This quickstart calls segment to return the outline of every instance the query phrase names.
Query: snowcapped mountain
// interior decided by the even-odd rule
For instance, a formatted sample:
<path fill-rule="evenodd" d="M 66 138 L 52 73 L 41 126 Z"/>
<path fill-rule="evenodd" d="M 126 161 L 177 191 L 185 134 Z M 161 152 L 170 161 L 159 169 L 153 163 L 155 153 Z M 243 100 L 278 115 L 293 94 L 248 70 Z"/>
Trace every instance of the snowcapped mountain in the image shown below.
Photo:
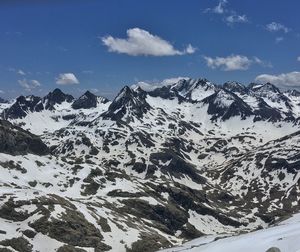
<path fill-rule="evenodd" d="M 3 106 L 2 114 L 2 118 L 10 121 L 31 131 L 32 133 L 40 135 L 46 132 L 52 132 L 67 126 L 72 122 L 77 120 L 81 120 L 88 115 L 99 115 L 104 112 L 109 104 L 109 100 L 103 97 L 99 97 L 93 94 L 88 91 L 83 95 L 77 99 L 70 95 L 63 93 L 60 89 L 56 89 L 44 97 L 28 96 L 27 97 L 21 96 L 17 98 L 13 104 Z"/>
<path fill-rule="evenodd" d="M 86 92 L 72 103 L 72 108 L 75 109 L 88 109 L 95 108 L 99 105 L 97 104 L 105 104 L 109 102 L 109 100 L 104 97 L 99 97 L 95 95 L 88 91 L 86 91 Z"/>
<path fill-rule="evenodd" d="M 100 116 L 104 118 L 109 118 L 114 121 L 123 120 L 127 122 L 134 121 L 135 118 L 138 119 L 142 118 L 145 113 L 150 109 L 150 105 L 145 100 L 146 96 L 146 92 L 139 88 L 135 90 L 130 89 L 128 86 L 125 86 L 116 97 L 109 106 L 107 111 Z"/>
<path fill-rule="evenodd" d="M 233 93 L 224 89 L 223 89 L 218 90 L 218 91 L 202 100 L 202 103 L 207 104 L 208 104 L 208 108 L 207 113 L 211 115 L 212 115 L 212 120 L 214 120 L 220 117 L 223 121 L 235 116 L 240 116 L 242 120 L 243 119 L 252 115 L 253 115 L 252 111 L 250 106 L 243 101 L 243 100 Z"/>
<path fill-rule="evenodd" d="M 231 82 L 227 82 L 223 84 L 223 88 L 234 93 L 238 93 L 242 95 L 247 94 L 249 93 L 249 89 L 240 83 L 239 83 L 235 81 L 229 81 Z"/>
<path fill-rule="evenodd" d="M 183 79 L 176 83 L 177 84 L 171 86 L 171 90 L 175 90 L 182 96 L 188 99 L 194 100 L 195 101 L 200 101 L 204 99 L 206 97 L 213 94 L 217 89 L 217 87 L 216 86 L 205 79 Z"/>
<path fill-rule="evenodd" d="M 202 235 L 233 234 L 264 228 L 276 222 L 281 218 L 299 211 L 299 180 L 298 171 L 299 161 L 299 125 L 300 97 L 296 91 L 282 92 L 271 84 L 251 84 L 247 87 L 237 82 L 227 82 L 222 86 L 218 86 L 205 79 L 182 79 L 174 83 L 151 88 L 140 86 L 124 87 L 112 101 L 97 96 L 88 91 L 77 99 L 57 89 L 42 98 L 33 96 L 19 97 L 3 109 L 0 127 L 0 141 L 2 145 L 0 152 L 0 248 L 11 248 L 19 252 L 20 246 L 32 251 L 151 251 L 173 246 Z M 14 145 L 20 146 L 20 150 L 12 151 Z"/>

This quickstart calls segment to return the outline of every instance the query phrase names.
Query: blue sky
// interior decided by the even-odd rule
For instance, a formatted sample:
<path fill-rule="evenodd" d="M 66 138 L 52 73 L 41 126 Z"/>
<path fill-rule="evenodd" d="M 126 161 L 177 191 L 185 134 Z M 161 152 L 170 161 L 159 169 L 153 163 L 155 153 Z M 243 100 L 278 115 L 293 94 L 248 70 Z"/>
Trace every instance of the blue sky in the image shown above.
<path fill-rule="evenodd" d="M 198 1 L 166 0 L 162 1 L 118 0 L 64 0 L 34 0 L 1 0 L 0 5 L 0 96 L 11 98 L 21 94 L 30 94 L 43 95 L 57 87 L 75 95 L 78 95 L 88 89 L 111 98 L 121 87 L 141 81 L 157 83 L 165 79 L 181 76 L 197 78 L 204 77 L 216 83 L 221 84 L 229 80 L 236 80 L 246 84 L 255 81 L 272 81 L 283 88 L 300 86 L 300 37 L 299 16 L 300 2 L 296 0 L 206 0 Z"/>

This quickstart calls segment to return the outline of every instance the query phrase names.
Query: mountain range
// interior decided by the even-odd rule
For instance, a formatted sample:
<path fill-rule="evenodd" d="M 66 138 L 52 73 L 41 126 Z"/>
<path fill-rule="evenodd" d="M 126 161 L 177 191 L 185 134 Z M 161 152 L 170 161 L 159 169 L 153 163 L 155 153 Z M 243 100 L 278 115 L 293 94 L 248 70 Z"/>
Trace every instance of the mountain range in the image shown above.
<path fill-rule="evenodd" d="M 11 101 L 0 100 L 0 209 L 0 251 L 77 251 L 154 251 L 175 246 L 204 235 L 233 235 L 265 228 L 299 211 L 300 179 L 299 174 L 300 152 L 300 92 L 294 90 L 282 91 L 270 83 L 260 84 L 252 83 L 247 86 L 233 81 L 220 86 L 205 79 L 182 79 L 175 83 L 149 88 L 142 85 L 124 86 L 112 101 L 88 91 L 77 99 L 56 89 L 44 97 L 30 96 L 21 96 Z"/>

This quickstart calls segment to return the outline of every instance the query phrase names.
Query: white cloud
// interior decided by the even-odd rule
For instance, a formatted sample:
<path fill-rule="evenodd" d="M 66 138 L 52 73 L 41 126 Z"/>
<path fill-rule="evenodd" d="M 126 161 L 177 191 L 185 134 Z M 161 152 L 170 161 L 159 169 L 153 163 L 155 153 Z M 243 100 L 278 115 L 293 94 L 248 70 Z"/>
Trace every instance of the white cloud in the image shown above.
<path fill-rule="evenodd" d="M 184 51 L 186 55 L 187 54 L 191 54 L 195 53 L 196 49 L 195 47 L 194 47 L 190 44 L 189 44 Z"/>
<path fill-rule="evenodd" d="M 212 8 L 208 8 L 203 12 L 205 13 L 209 13 L 218 14 L 224 18 L 222 19 L 226 24 L 231 26 L 236 23 L 248 23 L 249 21 L 247 16 L 245 15 L 239 15 L 236 11 L 226 7 L 228 3 L 228 1 L 226 0 L 219 0 L 218 5 Z"/>
<path fill-rule="evenodd" d="M 225 22 L 230 25 L 231 25 L 235 23 L 247 23 L 248 21 L 248 19 L 246 15 L 242 15 L 235 14 L 228 16 L 225 18 Z"/>
<path fill-rule="evenodd" d="M 284 25 L 280 23 L 274 22 L 270 22 L 272 23 L 267 24 L 265 28 L 267 28 L 265 29 L 271 32 L 275 32 L 282 31 L 285 33 L 287 33 L 291 30 Z"/>
<path fill-rule="evenodd" d="M 0 94 L 4 94 L 5 92 L 2 90 L 0 90 Z"/>
<path fill-rule="evenodd" d="M 61 73 L 56 79 L 56 84 L 61 85 L 68 85 L 79 84 L 79 82 L 75 75 L 72 73 Z"/>
<path fill-rule="evenodd" d="M 298 56 L 297 59 L 297 61 L 300 61 L 300 56 Z"/>
<path fill-rule="evenodd" d="M 224 71 L 245 70 L 247 70 L 251 65 L 256 63 L 260 65 L 267 66 L 267 64 L 257 57 L 249 58 L 246 56 L 240 55 L 236 55 L 232 54 L 232 55 L 225 57 L 215 57 L 215 58 L 204 56 L 204 58 L 206 61 L 207 66 L 213 69 L 214 69 L 218 68 Z"/>
<path fill-rule="evenodd" d="M 24 75 L 23 76 L 27 74 L 22 70 L 20 69 L 16 72 L 20 75 Z"/>
<path fill-rule="evenodd" d="M 218 5 L 212 8 L 209 8 L 204 11 L 205 12 L 209 12 L 217 14 L 222 14 L 226 12 L 227 11 L 225 7 L 227 6 L 225 5 L 229 2 L 226 0 L 219 0 L 219 1 Z"/>
<path fill-rule="evenodd" d="M 127 38 L 124 39 L 120 38 L 115 38 L 111 36 L 107 36 L 102 38 L 103 44 L 107 46 L 110 52 L 114 52 L 127 54 L 133 56 L 137 56 L 141 55 L 148 56 L 146 55 L 155 56 L 168 56 L 179 55 L 190 54 L 194 53 L 196 49 L 189 44 L 186 49 L 182 50 L 182 51 L 175 49 L 171 43 L 155 35 L 153 35 L 147 31 L 139 28 L 127 29 Z"/>
<path fill-rule="evenodd" d="M 41 86 L 40 82 L 36 80 L 32 80 L 22 79 L 23 80 L 18 80 L 18 82 L 22 88 L 23 87 L 26 91 L 30 91 L 36 88 Z"/>
<path fill-rule="evenodd" d="M 258 75 L 254 80 L 260 83 L 264 83 L 269 82 L 276 85 L 284 87 L 300 87 L 300 72 L 294 71 L 295 72 L 284 73 L 277 75 L 264 74 Z"/>

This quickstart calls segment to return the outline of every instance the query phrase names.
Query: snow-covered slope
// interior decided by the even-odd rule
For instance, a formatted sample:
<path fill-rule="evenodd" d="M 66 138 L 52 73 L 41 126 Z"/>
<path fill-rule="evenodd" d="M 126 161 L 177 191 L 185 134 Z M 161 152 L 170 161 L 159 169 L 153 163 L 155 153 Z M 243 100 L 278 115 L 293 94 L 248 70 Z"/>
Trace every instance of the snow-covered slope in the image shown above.
<path fill-rule="evenodd" d="M 47 146 L 48 152 L 41 155 L 32 152 L 16 153 L 1 151 L 0 156 L 0 221 L 4 228 L 0 230 L 0 246 L 8 247 L 17 242 L 34 251 L 75 251 L 80 248 L 89 251 L 152 251 L 180 244 L 185 241 L 204 235 L 226 234 L 230 235 L 266 227 L 278 221 L 280 217 L 299 211 L 298 162 L 299 128 L 296 110 L 300 111 L 297 93 L 292 91 L 283 93 L 271 84 L 243 86 L 236 82 L 227 82 L 221 88 L 205 79 L 184 79 L 175 83 L 153 88 L 137 86 L 133 88 L 124 87 L 112 102 L 88 92 L 76 99 L 58 90 L 51 92 L 45 97 L 20 97 L 6 107 L 2 114 L 5 119 L 38 135 Z M 17 134 L 13 143 L 22 144 L 24 150 L 29 150 L 26 134 Z M 12 126 L 11 134 L 22 129 Z"/>
<path fill-rule="evenodd" d="M 299 241 L 300 231 L 300 214 L 296 214 L 287 220 L 280 222 L 278 225 L 246 234 L 223 238 L 227 236 L 208 236 L 193 240 L 179 247 L 170 249 L 163 250 L 160 252 L 232 252 L 242 252 L 240 251 L 249 252 L 296 252 L 300 251 L 300 245 Z"/>
<path fill-rule="evenodd" d="M 15 124 L 19 125 L 35 134 L 41 135 L 45 133 L 53 132 L 67 126 L 75 120 L 80 120 L 87 116 L 96 117 L 103 113 L 109 107 L 110 101 L 103 97 L 97 97 L 88 91 L 82 96 L 75 100 L 72 96 L 65 94 L 59 89 L 55 89 L 54 91 L 42 98 L 34 96 L 30 96 L 26 97 L 22 96 L 18 97 L 13 103 L 0 105 L 0 109 L 2 107 L 2 117 L 9 120 Z"/>

